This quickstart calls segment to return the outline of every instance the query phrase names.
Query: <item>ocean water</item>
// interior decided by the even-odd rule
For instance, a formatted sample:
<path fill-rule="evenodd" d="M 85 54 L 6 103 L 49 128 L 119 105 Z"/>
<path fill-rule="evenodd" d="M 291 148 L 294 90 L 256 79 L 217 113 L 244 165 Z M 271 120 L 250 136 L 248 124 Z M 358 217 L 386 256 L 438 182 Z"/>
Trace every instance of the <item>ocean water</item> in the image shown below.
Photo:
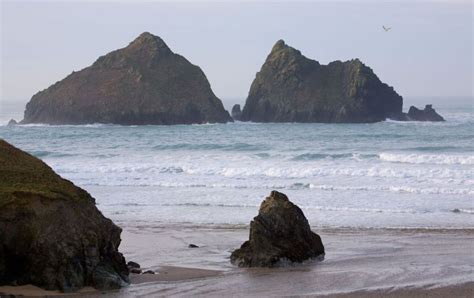
<path fill-rule="evenodd" d="M 399 228 L 474 228 L 474 116 L 472 105 L 462 107 L 437 109 L 448 121 L 443 123 L 400 122 L 392 121 L 370 124 L 271 124 L 239 123 L 199 125 L 153 126 L 136 126 L 98 125 L 70 126 L 26 125 L 12 127 L 0 126 L 0 137 L 42 159 L 59 174 L 87 190 L 96 198 L 98 206 L 105 215 L 122 225 L 138 226 L 145 224 L 181 224 L 223 226 L 247 225 L 256 214 L 260 203 L 273 189 L 283 192 L 302 209 L 313 227 Z"/>

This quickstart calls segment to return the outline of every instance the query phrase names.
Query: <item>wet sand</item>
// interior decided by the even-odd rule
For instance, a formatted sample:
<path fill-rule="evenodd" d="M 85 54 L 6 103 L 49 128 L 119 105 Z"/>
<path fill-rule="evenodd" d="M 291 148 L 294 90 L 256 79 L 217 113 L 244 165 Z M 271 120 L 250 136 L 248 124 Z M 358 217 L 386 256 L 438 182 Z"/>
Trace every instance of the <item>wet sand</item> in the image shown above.
<path fill-rule="evenodd" d="M 248 238 L 248 229 L 239 227 L 208 227 L 142 224 L 136 224 L 123 229 L 121 249 L 127 259 L 140 263 L 145 271 L 149 269 L 159 272 L 154 275 L 131 275 L 131 286 L 120 290 L 105 293 L 95 292 L 80 293 L 80 295 L 109 297 L 150 296 L 298 296 L 357 297 L 473 297 L 474 281 L 474 230 L 384 229 L 313 229 L 322 236 L 327 252 L 324 262 L 308 262 L 301 265 L 270 269 L 246 269 L 233 267 L 229 261 L 230 252 Z M 0 292 L 12 293 L 10 288 L 0 287 Z M 190 243 L 196 244 L 200 248 L 187 248 Z M 22 292 L 30 296 L 35 292 Z M 52 295 L 42 293 L 37 295 Z"/>
<path fill-rule="evenodd" d="M 131 284 L 137 284 L 151 282 L 176 282 L 180 281 L 196 279 L 200 279 L 219 276 L 223 272 L 216 270 L 211 270 L 195 268 L 178 267 L 168 266 L 161 266 L 157 272 L 156 270 L 156 274 L 130 274 L 130 280 Z"/>
<path fill-rule="evenodd" d="M 200 279 L 219 276 L 223 271 L 194 268 L 166 266 L 160 266 L 158 270 L 153 274 L 130 274 L 130 282 L 132 286 L 136 284 L 147 283 L 174 282 L 196 279 Z M 91 287 L 86 287 L 74 293 L 67 293 L 67 294 L 57 291 L 45 290 L 36 286 L 30 285 L 25 285 L 21 286 L 0 286 L 0 297 L 7 295 L 29 296 L 27 297 L 42 296 L 91 296 L 108 294 L 113 295 L 120 295 L 118 291 L 102 292 Z"/>
<path fill-rule="evenodd" d="M 369 291 L 359 291 L 342 294 L 338 294 L 323 296 L 321 297 L 340 298 L 394 298 L 398 297 L 407 298 L 433 297 L 438 298 L 456 297 L 457 298 L 470 298 L 474 297 L 474 282 L 464 284 L 441 287 L 424 287 L 420 288 L 414 287 L 399 288 L 401 289 L 392 288 Z"/>
<path fill-rule="evenodd" d="M 0 286 L 0 297 L 3 297 L 7 295 L 33 297 L 57 296 L 58 297 L 64 296 L 65 294 L 58 291 L 53 291 L 45 290 L 41 288 L 31 285 L 24 285 L 22 286 Z M 98 291 L 91 287 L 85 287 L 72 295 L 79 295 L 86 296 L 98 293 Z"/>

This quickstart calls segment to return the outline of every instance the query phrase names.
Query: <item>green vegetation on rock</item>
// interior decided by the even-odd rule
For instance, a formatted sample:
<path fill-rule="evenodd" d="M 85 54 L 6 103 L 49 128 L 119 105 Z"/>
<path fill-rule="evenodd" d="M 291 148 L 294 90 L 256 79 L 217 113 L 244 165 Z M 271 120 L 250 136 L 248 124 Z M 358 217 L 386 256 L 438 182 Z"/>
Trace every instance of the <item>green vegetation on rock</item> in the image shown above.
<path fill-rule="evenodd" d="M 0 208 L 13 201 L 22 199 L 26 194 L 31 195 L 37 195 L 47 199 L 64 199 L 73 200 L 79 202 L 87 202 L 93 200 L 87 192 L 77 187 L 72 183 L 62 178 L 53 171 L 50 167 L 40 160 L 35 157 L 12 146 L 3 140 L 0 140 Z"/>
<path fill-rule="evenodd" d="M 0 285 L 16 284 L 21 285 L 30 283 L 48 289 L 58 289 L 64 291 L 72 291 L 88 286 L 104 289 L 118 288 L 128 283 L 128 271 L 123 256 L 118 251 L 121 229 L 110 220 L 104 217 L 95 205 L 95 200 L 85 191 L 57 175 L 53 170 L 40 160 L 18 149 L 0 139 Z"/>

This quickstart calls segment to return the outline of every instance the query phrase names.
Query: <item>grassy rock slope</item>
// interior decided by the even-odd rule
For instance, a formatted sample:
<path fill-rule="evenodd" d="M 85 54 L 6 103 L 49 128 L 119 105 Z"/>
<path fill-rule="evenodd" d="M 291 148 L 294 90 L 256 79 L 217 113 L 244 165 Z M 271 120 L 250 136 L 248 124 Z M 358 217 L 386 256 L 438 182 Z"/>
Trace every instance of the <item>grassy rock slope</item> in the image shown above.
<path fill-rule="evenodd" d="M 21 285 L 30 283 L 46 289 L 58 289 L 64 291 L 73 291 L 88 285 L 102 289 L 120 288 L 128 283 L 128 271 L 123 256 L 118 252 L 121 230 L 110 220 L 104 217 L 95 205 L 95 200 L 85 191 L 57 175 L 53 170 L 40 160 L 16 148 L 0 139 L 0 285 L 11 284 Z"/>

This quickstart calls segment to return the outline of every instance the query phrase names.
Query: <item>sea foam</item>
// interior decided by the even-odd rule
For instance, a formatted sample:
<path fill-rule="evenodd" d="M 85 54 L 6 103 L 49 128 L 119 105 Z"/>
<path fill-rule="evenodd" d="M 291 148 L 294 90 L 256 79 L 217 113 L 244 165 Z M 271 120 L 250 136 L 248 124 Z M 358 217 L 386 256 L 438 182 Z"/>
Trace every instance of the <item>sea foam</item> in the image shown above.
<path fill-rule="evenodd" d="M 384 161 L 393 162 L 405 163 L 420 164 L 451 164 L 470 165 L 474 165 L 474 155 L 457 155 L 435 154 L 404 154 L 384 153 L 379 154 L 379 158 Z"/>

